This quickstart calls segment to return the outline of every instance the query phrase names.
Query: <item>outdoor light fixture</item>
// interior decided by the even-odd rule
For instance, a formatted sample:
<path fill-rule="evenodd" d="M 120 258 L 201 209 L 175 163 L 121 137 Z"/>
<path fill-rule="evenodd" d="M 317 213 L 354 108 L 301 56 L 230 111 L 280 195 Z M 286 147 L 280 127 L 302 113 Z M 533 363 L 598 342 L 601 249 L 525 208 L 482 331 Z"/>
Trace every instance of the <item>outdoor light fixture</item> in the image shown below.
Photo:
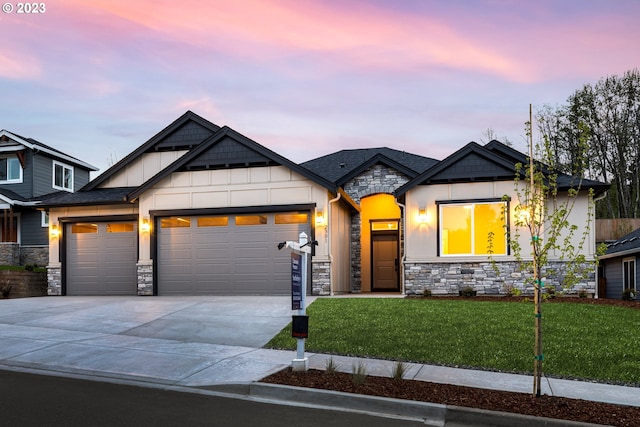
<path fill-rule="evenodd" d="M 428 220 L 427 211 L 426 213 L 426 208 L 420 208 L 418 212 L 418 221 L 421 223 L 426 223 Z"/>
<path fill-rule="evenodd" d="M 150 232 L 151 226 L 148 218 L 143 218 L 142 222 L 140 226 L 140 230 L 145 233 L 146 233 Z"/>
<path fill-rule="evenodd" d="M 324 215 L 324 213 L 322 209 L 318 209 L 316 212 L 316 225 L 319 226 L 326 226 L 326 221 Z"/>
<path fill-rule="evenodd" d="M 50 227 L 50 235 L 52 238 L 56 238 L 60 236 L 60 229 L 58 225 L 56 224 L 52 224 Z"/>

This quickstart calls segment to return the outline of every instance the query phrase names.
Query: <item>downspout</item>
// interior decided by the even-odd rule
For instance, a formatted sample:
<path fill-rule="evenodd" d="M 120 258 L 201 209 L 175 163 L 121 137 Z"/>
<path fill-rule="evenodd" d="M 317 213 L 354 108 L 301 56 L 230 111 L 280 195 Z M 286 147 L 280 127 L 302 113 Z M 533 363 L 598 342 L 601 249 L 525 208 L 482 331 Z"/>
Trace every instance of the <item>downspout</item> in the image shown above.
<path fill-rule="evenodd" d="M 330 296 L 334 296 L 334 289 L 333 284 L 334 280 L 333 269 L 334 265 L 333 262 L 331 241 L 332 241 L 331 237 L 332 231 L 331 233 L 330 227 L 332 223 L 332 205 L 341 199 L 341 193 L 337 191 L 337 196 L 329 201 L 328 207 L 327 220 L 327 226 L 325 230 L 327 237 L 327 242 L 328 256 L 330 264 Z"/>
<path fill-rule="evenodd" d="M 401 260 L 401 291 L 402 295 L 405 295 L 405 273 L 406 251 L 406 206 L 398 201 L 396 196 L 395 203 L 401 208 L 402 216 L 402 243 L 401 247 L 403 248 Z"/>

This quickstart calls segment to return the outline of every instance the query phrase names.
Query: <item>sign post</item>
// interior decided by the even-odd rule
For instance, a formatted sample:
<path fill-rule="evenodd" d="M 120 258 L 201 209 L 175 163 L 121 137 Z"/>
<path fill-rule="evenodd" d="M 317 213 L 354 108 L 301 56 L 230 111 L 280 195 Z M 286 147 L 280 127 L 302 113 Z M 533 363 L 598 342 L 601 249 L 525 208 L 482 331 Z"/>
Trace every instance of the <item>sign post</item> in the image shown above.
<path fill-rule="evenodd" d="M 288 241 L 278 244 L 278 248 L 288 247 L 292 249 L 291 262 L 292 310 L 298 310 L 298 314 L 293 316 L 292 331 L 292 336 L 297 339 L 297 346 L 296 357 L 292 362 L 292 371 L 307 371 L 309 366 L 309 361 L 305 354 L 305 340 L 308 336 L 308 318 L 306 314 L 307 267 L 308 265 L 308 257 L 312 251 L 312 247 L 316 242 L 309 242 L 307 234 L 303 232 L 299 234 L 299 242 Z"/>

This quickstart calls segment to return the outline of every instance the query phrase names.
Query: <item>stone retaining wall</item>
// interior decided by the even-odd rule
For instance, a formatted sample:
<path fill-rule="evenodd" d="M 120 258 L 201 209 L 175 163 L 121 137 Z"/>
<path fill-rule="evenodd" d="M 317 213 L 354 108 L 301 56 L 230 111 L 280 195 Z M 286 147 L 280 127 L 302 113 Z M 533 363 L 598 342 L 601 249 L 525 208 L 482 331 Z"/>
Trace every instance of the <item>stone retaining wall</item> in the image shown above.
<path fill-rule="evenodd" d="M 6 297 L 11 298 L 17 298 L 47 296 L 47 274 L 43 272 L 25 271 L 0 270 L 0 298 Z"/>

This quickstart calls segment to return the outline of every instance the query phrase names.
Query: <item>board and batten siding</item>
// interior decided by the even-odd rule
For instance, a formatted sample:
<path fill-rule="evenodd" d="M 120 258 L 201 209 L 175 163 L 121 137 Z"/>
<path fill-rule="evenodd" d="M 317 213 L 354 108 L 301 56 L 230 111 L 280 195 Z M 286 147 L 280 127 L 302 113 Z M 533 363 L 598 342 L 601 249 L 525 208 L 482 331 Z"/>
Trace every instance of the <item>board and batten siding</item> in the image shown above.
<path fill-rule="evenodd" d="M 100 185 L 101 188 L 132 187 L 139 186 L 151 178 L 189 151 L 169 151 L 150 153 L 144 153 Z"/>

